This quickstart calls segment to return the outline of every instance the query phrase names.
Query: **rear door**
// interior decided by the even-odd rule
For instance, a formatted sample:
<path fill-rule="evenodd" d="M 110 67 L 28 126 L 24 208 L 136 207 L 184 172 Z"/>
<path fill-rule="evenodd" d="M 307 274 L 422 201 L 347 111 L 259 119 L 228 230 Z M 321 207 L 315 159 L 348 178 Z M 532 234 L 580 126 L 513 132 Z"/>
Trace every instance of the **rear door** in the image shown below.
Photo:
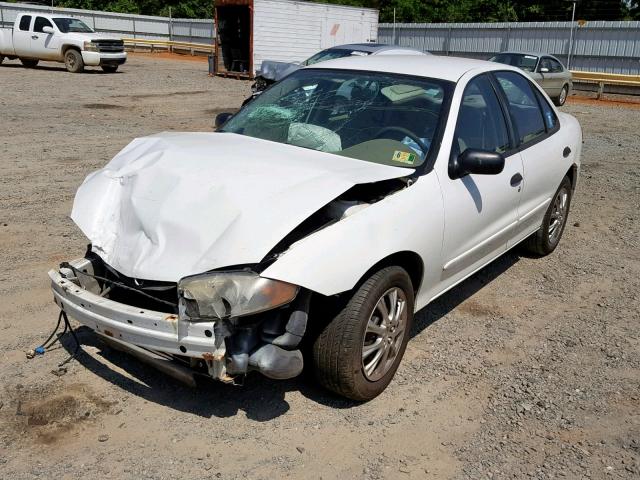
<path fill-rule="evenodd" d="M 566 163 L 564 157 L 566 147 L 559 133 L 559 122 L 554 110 L 541 92 L 523 75 L 509 70 L 494 73 L 506 101 L 522 160 L 523 170 L 522 190 L 518 211 L 518 234 L 509 242 L 509 246 L 513 245 L 529 235 L 539 227 L 548 205 L 566 171 Z"/>
<path fill-rule="evenodd" d="M 36 57 L 42 59 L 51 59 L 57 57 L 57 51 L 54 47 L 54 33 L 47 33 L 43 32 L 44 27 L 48 27 L 55 28 L 50 20 L 41 16 L 36 16 L 34 22 L 33 29 L 33 33 L 31 37 L 31 49 Z"/>
<path fill-rule="evenodd" d="M 31 37 L 31 31 L 32 15 L 21 15 L 17 28 L 14 29 L 13 34 L 14 49 L 17 56 L 22 57 L 30 57 Z"/>
<path fill-rule="evenodd" d="M 513 150 L 504 109 L 499 100 L 494 83 L 488 74 L 482 74 L 470 80 L 465 88 L 458 115 L 451 154 L 451 161 L 467 149 L 475 149 L 501 153 L 505 154 L 505 167 L 501 173 L 496 175 L 467 175 L 461 178 L 440 177 L 445 213 L 445 231 L 443 245 L 443 266 L 441 280 L 445 281 L 445 287 L 454 284 L 506 250 L 507 242 L 514 234 L 517 222 L 517 211 L 520 195 L 520 179 L 522 172 L 521 155 Z"/>

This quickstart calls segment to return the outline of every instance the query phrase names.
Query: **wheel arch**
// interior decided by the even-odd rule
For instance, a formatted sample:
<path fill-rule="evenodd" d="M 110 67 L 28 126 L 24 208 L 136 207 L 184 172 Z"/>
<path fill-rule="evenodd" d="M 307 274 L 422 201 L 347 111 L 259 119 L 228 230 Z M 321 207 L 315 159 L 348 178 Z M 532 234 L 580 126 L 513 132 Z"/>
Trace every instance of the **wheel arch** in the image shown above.
<path fill-rule="evenodd" d="M 408 274 L 411 280 L 415 295 L 419 290 L 422 282 L 424 271 L 424 262 L 418 253 L 411 251 L 401 251 L 389 255 L 377 262 L 364 273 L 352 290 L 356 289 L 372 275 L 376 272 L 386 267 L 393 266 L 397 266 L 403 268 Z"/>
<path fill-rule="evenodd" d="M 78 51 L 81 55 L 81 51 L 82 52 L 80 47 L 74 44 L 64 44 L 62 47 L 62 52 L 63 58 L 65 54 L 66 56 L 67 51 L 71 49 Z"/>
<path fill-rule="evenodd" d="M 577 184 L 578 176 L 578 168 L 577 164 L 574 163 L 565 174 L 569 179 L 571 183 L 571 187 L 572 193 L 575 192 Z"/>

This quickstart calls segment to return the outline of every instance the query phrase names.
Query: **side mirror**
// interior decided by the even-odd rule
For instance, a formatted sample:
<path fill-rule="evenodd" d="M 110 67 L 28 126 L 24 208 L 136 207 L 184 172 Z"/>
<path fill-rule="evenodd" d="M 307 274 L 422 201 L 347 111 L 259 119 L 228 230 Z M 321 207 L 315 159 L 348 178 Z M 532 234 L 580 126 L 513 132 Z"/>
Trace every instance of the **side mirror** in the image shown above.
<path fill-rule="evenodd" d="M 481 150 L 467 149 L 452 162 L 449 169 L 450 177 L 454 179 L 463 177 L 470 174 L 494 175 L 503 172 L 505 161 L 503 155 L 499 153 Z"/>
<path fill-rule="evenodd" d="M 549 73 L 549 68 L 545 67 L 541 67 L 539 71 L 541 72 L 539 73 Z"/>
<path fill-rule="evenodd" d="M 48 34 L 54 34 L 54 30 L 53 27 L 49 26 L 46 26 L 42 28 L 42 32 Z"/>
<path fill-rule="evenodd" d="M 233 115 L 233 114 L 228 112 L 224 112 L 216 115 L 214 123 L 215 128 L 217 129 L 223 126 Z"/>

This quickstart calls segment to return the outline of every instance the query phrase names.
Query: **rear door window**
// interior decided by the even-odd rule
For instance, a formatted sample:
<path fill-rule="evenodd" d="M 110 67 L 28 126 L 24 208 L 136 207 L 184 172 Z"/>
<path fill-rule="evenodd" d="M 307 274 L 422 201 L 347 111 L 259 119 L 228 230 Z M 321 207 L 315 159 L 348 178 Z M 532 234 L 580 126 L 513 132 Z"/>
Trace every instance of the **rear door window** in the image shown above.
<path fill-rule="evenodd" d="M 19 25 L 19 30 L 24 31 L 29 31 L 31 20 L 32 17 L 30 15 L 26 15 L 21 18 Z"/>
<path fill-rule="evenodd" d="M 546 134 L 545 123 L 543 119 L 543 115 L 530 82 L 523 76 L 515 72 L 503 71 L 505 72 L 495 72 L 495 76 L 507 99 L 509 111 L 516 130 L 518 140 L 520 144 L 525 144 L 533 141 Z"/>
<path fill-rule="evenodd" d="M 485 75 L 480 75 L 469 82 L 465 89 L 460 108 L 454 136 L 454 155 L 458 155 L 469 149 L 475 149 L 500 153 L 504 153 L 509 147 L 509 139 L 506 121 L 498 99 L 489 78 Z"/>

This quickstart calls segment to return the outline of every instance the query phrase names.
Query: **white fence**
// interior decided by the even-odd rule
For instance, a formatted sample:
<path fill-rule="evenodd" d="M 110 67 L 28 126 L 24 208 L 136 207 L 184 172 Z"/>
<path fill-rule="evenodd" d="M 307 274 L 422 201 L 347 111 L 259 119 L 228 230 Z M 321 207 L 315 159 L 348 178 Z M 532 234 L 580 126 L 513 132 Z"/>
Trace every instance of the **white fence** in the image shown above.
<path fill-rule="evenodd" d="M 575 70 L 624 74 L 640 74 L 640 21 L 591 21 L 581 24 L 577 22 L 573 24 L 573 39 L 571 40 L 571 22 L 533 22 L 489 23 L 395 24 L 380 24 L 378 32 L 378 41 L 413 47 L 436 54 L 461 56 L 485 59 L 501 51 L 522 51 L 550 53 L 558 57 L 566 64 L 570 54 L 570 67 Z"/>
<path fill-rule="evenodd" d="M 125 37 L 145 39 L 164 40 L 212 44 L 215 38 L 215 32 L 213 19 L 182 19 L 153 16 L 114 13 L 99 11 L 59 8 L 53 8 L 35 5 L 0 2 L 0 27 L 8 27 L 12 26 L 18 14 L 29 12 L 58 13 L 78 18 L 98 32 L 103 32 L 119 34 Z"/>

